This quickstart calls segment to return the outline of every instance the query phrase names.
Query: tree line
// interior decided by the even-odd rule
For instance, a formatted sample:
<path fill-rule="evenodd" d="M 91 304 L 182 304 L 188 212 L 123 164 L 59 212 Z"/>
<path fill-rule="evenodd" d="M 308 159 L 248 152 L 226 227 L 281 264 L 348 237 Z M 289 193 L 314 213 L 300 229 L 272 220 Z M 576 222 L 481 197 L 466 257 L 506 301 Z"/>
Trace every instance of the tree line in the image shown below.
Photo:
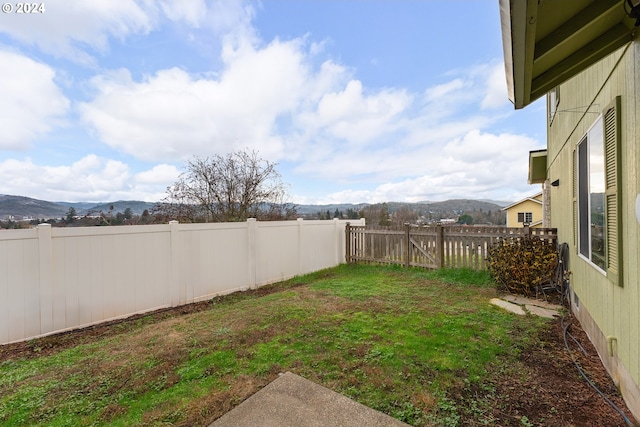
<path fill-rule="evenodd" d="M 489 210 L 476 209 L 462 212 L 431 212 L 417 204 L 403 204 L 392 210 L 388 203 L 379 203 L 366 206 L 359 210 L 349 208 L 343 212 L 336 208 L 333 212 L 329 210 L 317 212 L 313 214 L 301 215 L 306 219 L 319 219 L 324 220 L 337 218 L 342 219 L 352 219 L 365 218 L 366 226 L 383 228 L 398 229 L 403 228 L 405 224 L 422 225 L 437 223 L 445 219 L 453 219 L 455 223 L 466 225 L 482 224 L 493 225 L 506 225 L 506 214 L 501 209 Z"/>

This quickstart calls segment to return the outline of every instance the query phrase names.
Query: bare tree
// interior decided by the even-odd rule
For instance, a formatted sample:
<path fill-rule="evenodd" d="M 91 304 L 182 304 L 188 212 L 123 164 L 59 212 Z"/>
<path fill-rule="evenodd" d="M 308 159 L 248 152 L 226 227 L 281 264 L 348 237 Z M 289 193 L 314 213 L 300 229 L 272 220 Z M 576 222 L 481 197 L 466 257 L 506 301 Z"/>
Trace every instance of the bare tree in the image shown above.
<path fill-rule="evenodd" d="M 400 229 L 407 223 L 416 224 L 418 217 L 418 213 L 407 206 L 403 204 L 397 211 L 393 213 L 392 218 L 393 225 L 395 229 Z"/>
<path fill-rule="evenodd" d="M 274 163 L 261 159 L 257 152 L 244 150 L 231 153 L 224 156 L 219 155 L 203 158 L 196 157 L 187 162 L 185 171 L 172 186 L 167 188 L 167 196 L 158 207 L 157 212 L 167 219 L 177 219 L 183 222 L 222 222 L 243 221 L 249 218 L 268 220 L 288 219 L 296 215 L 296 210 L 294 206 L 286 202 L 287 192 Z"/>

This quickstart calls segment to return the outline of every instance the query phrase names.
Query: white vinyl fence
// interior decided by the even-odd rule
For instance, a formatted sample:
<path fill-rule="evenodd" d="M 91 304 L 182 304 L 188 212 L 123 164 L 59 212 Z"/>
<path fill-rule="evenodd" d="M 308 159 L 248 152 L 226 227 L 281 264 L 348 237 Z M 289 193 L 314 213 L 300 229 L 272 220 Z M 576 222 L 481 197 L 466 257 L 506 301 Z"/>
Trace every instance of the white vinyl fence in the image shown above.
<path fill-rule="evenodd" d="M 171 224 L 136 226 L 57 228 L 44 224 L 29 230 L 0 230 L 0 344 L 20 341 L 158 309 L 209 299 L 215 296 L 253 288 L 333 266 L 345 262 L 345 220 L 321 221 L 287 221 L 261 222 L 251 219 L 244 223 Z M 364 220 L 350 220 L 351 224 L 364 225 Z"/>

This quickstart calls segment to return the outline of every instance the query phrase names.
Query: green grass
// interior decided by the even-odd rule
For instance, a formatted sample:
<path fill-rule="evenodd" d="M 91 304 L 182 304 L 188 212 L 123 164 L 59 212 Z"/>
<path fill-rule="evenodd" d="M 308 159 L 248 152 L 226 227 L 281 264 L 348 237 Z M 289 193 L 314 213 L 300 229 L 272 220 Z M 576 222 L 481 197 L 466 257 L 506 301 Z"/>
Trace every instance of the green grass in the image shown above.
<path fill-rule="evenodd" d="M 499 366 L 508 366 L 534 339 L 544 321 L 538 318 L 514 316 L 487 303 L 496 293 L 488 273 L 462 269 L 430 271 L 392 267 L 344 265 L 274 285 L 273 293 L 257 292 L 240 293 L 212 300 L 206 310 L 153 320 L 152 316 L 112 326 L 112 334 L 34 358 L 4 361 L 0 366 L 0 425 L 86 426 L 93 425 L 206 425 L 274 379 L 279 372 L 291 371 L 415 426 L 458 426 L 462 417 L 473 417 L 479 426 L 486 422 L 491 402 L 490 374 Z M 459 394 L 472 389 L 483 390 L 483 397 L 469 400 L 460 408 Z"/>

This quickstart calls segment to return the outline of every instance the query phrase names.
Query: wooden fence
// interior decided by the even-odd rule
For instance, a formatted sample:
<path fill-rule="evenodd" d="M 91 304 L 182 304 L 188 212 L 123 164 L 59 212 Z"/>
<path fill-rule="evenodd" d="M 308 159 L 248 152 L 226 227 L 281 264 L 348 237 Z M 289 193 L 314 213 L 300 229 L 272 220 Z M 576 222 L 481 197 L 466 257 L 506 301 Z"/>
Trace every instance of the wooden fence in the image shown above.
<path fill-rule="evenodd" d="M 434 226 L 420 227 L 407 225 L 404 230 L 388 230 L 368 229 L 364 226 L 353 226 L 348 222 L 345 227 L 346 263 L 375 263 L 398 264 L 408 267 L 413 266 L 435 269 L 460 267 L 475 269 L 485 269 L 489 248 L 499 240 L 506 238 L 517 238 L 529 235 L 537 236 L 555 243 L 557 238 L 557 230 L 553 228 L 535 228 L 525 227 L 513 228 L 493 226 Z"/>

